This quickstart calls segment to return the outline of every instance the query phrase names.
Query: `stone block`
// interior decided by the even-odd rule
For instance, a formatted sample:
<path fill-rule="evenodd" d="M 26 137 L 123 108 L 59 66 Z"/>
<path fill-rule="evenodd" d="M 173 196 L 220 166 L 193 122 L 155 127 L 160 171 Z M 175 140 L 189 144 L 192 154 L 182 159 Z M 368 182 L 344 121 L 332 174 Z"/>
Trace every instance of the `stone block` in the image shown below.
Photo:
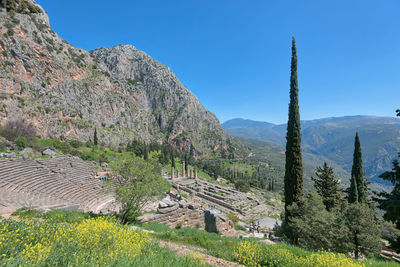
<path fill-rule="evenodd" d="M 165 208 L 157 208 L 157 212 L 163 214 L 169 213 L 178 209 L 178 205 L 174 206 Z"/>
<path fill-rule="evenodd" d="M 182 200 L 180 201 L 179 202 L 179 207 L 184 209 L 188 207 L 188 205 L 186 201 Z"/>

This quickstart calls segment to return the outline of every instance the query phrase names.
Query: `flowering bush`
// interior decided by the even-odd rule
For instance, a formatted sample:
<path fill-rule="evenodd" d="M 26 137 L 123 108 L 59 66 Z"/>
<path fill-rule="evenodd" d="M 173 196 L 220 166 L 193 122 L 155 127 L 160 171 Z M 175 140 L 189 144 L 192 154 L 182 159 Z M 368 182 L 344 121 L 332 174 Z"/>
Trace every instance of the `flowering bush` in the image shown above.
<path fill-rule="evenodd" d="M 89 262 L 93 265 L 102 266 L 110 264 L 117 260 L 123 258 L 127 260 L 132 260 L 138 256 L 144 251 L 149 248 L 151 242 L 146 233 L 139 232 L 135 232 L 119 224 L 112 218 L 99 217 L 99 218 L 87 220 L 77 223 L 70 224 L 64 223 L 55 223 L 44 221 L 24 221 L 18 222 L 10 220 L 5 220 L 0 223 L 0 250 L 2 263 L 11 263 L 14 261 L 21 263 L 32 265 L 84 265 Z"/>
<path fill-rule="evenodd" d="M 279 245 L 274 245 L 266 246 L 256 242 L 242 241 L 235 249 L 235 256 L 238 262 L 247 266 L 272 266 L 276 267 L 281 266 L 306 267 L 365 267 L 365 265 L 346 257 L 342 254 L 338 254 L 327 251 L 319 251 L 315 253 L 310 253 L 309 255 L 297 256 L 287 249 Z"/>
<path fill-rule="evenodd" d="M 244 241 L 239 244 L 235 249 L 235 255 L 239 263 L 243 264 L 247 266 L 261 266 L 261 265 L 265 259 L 265 254 L 260 244 L 254 243 L 255 242 Z"/>

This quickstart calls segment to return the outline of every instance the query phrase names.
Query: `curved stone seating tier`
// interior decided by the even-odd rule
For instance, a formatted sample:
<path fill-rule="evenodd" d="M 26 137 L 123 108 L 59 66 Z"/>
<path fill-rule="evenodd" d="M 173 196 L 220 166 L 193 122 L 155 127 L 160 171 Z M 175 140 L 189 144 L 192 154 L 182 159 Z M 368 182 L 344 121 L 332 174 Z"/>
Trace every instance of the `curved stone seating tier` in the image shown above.
<path fill-rule="evenodd" d="M 0 209 L 4 212 L 12 212 L 17 209 L 23 207 L 44 209 L 45 210 L 52 208 L 64 208 L 79 209 L 79 205 L 63 201 L 58 200 L 54 198 L 51 198 L 37 194 L 29 193 L 29 194 L 17 192 L 11 192 L 0 190 L 0 202 L 1 204 Z"/>
<path fill-rule="evenodd" d="M 35 160 L 27 159 L 20 159 L 4 160 L 0 161 L 0 213 L 7 213 L 22 207 L 31 207 L 47 209 L 52 208 L 75 209 L 98 213 L 102 208 L 115 200 L 112 194 L 105 194 L 101 181 L 94 178 L 95 170 L 80 159 L 72 156 L 61 156 L 45 159 L 39 159 Z"/>

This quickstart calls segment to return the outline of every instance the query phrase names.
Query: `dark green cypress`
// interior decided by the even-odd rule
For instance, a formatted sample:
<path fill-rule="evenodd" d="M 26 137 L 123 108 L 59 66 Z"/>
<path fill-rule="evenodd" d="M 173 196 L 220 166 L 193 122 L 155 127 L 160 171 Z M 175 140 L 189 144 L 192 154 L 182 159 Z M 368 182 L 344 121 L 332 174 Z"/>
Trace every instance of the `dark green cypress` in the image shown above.
<path fill-rule="evenodd" d="M 93 139 L 93 143 L 96 147 L 98 144 L 97 129 L 96 127 L 95 127 L 94 135 Z"/>
<path fill-rule="evenodd" d="M 357 182 L 354 176 L 352 176 L 351 181 L 350 187 L 348 191 L 348 199 L 349 203 L 353 203 L 358 202 L 359 195 L 358 192 L 357 186 Z"/>
<path fill-rule="evenodd" d="M 285 156 L 286 158 L 284 183 L 285 205 L 285 209 L 294 202 L 298 202 L 303 195 L 303 175 L 302 156 L 301 147 L 300 116 L 298 102 L 298 91 L 297 68 L 297 54 L 295 42 L 295 38 L 293 36 L 292 45 L 291 72 L 290 85 L 290 99 L 288 119 L 286 141 L 287 139 Z"/>
<path fill-rule="evenodd" d="M 171 154 L 171 167 L 176 168 L 174 151 L 172 151 Z"/>
<path fill-rule="evenodd" d="M 358 195 L 357 197 L 357 201 L 361 203 L 365 203 L 367 200 L 367 185 L 365 179 L 365 174 L 363 168 L 362 154 L 360 140 L 357 131 L 355 138 L 354 148 L 353 161 L 352 172 L 351 170 L 352 184 L 354 179 L 356 183 L 356 187 Z M 356 191 L 352 190 L 352 186 L 355 188 L 354 186 L 355 185 L 351 185 L 349 195 L 349 202 L 354 202 L 354 196 L 351 195 Z"/>

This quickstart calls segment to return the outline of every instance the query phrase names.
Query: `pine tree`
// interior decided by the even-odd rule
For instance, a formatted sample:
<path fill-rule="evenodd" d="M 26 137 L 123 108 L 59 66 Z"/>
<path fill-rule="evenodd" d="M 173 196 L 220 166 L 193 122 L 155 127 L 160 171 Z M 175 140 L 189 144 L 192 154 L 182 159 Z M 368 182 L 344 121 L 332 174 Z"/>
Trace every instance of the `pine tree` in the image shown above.
<path fill-rule="evenodd" d="M 352 184 L 354 179 L 356 183 L 351 186 L 349 192 L 349 202 L 352 203 L 356 199 L 361 203 L 367 202 L 368 189 L 367 188 L 367 183 L 365 179 L 365 174 L 363 168 L 362 154 L 360 140 L 357 131 L 355 138 L 354 149 L 353 160 L 353 164 L 351 174 Z M 356 198 L 353 194 L 357 191 L 358 196 Z M 353 189 L 357 189 L 356 191 Z"/>
<path fill-rule="evenodd" d="M 288 119 L 286 141 L 287 139 L 286 148 L 286 158 L 284 182 L 285 205 L 285 209 L 293 203 L 299 201 L 303 195 L 303 169 L 302 162 L 301 143 L 300 122 L 300 118 L 298 102 L 298 91 L 297 68 L 297 55 L 295 42 L 295 38 L 293 36 L 292 45 L 291 72 L 290 85 L 290 99 Z"/>
<path fill-rule="evenodd" d="M 396 224 L 396 228 L 400 230 L 400 162 L 397 160 L 393 160 L 393 167 L 391 171 L 387 171 L 379 176 L 379 177 L 392 183 L 393 187 L 392 191 L 389 193 L 385 191 L 378 192 L 374 192 L 378 197 L 373 199 L 378 202 L 378 206 L 381 210 L 385 211 L 383 218 Z M 392 249 L 393 247 L 398 252 L 400 252 L 400 236 L 391 240 L 390 239 Z"/>
<path fill-rule="evenodd" d="M 97 129 L 96 127 L 95 127 L 94 135 L 93 139 L 93 143 L 96 147 L 98 144 Z"/>
<path fill-rule="evenodd" d="M 380 236 L 381 229 L 380 229 L 375 210 L 369 204 L 365 203 L 351 203 L 345 212 L 344 217 L 347 227 L 349 231 L 348 238 L 349 245 L 353 248 L 356 260 L 361 253 L 368 255 L 370 253 L 379 253 L 381 249 L 381 245 Z"/>
<path fill-rule="evenodd" d="M 338 207 L 342 199 L 342 192 L 338 185 L 340 185 L 338 181 L 334 176 L 333 168 L 328 166 L 328 165 L 325 161 L 322 167 L 317 167 L 315 174 L 317 178 L 311 177 L 314 182 L 314 186 L 317 192 L 322 198 L 327 211 L 331 211 L 336 207 Z"/>

